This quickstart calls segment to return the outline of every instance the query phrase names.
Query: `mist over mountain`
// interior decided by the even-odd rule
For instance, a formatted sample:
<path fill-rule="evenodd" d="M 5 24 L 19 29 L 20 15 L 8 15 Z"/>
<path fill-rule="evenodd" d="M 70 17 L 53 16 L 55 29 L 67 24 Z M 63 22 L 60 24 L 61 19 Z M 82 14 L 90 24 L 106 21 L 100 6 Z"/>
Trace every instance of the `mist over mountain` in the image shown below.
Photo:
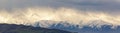
<path fill-rule="evenodd" d="M 23 25 L 26 26 L 38 27 L 50 29 L 58 29 L 67 31 L 76 32 L 82 33 L 80 32 L 87 33 L 100 33 L 98 32 L 107 33 L 114 33 L 112 32 L 117 33 L 117 32 L 120 33 L 117 31 L 120 31 L 119 29 L 120 27 L 119 28 L 120 24 L 120 1 L 118 0 L 0 0 L 0 24 L 4 23 L 9 24 Z"/>
<path fill-rule="evenodd" d="M 80 28 L 80 26 L 78 25 L 74 25 L 67 23 L 66 24 L 64 20 L 64 23 L 62 20 L 61 23 L 55 24 L 50 24 L 46 22 L 49 20 L 41 20 L 43 21 L 37 22 L 36 23 L 34 27 L 32 26 L 19 25 L 13 24 L 0 24 L 0 32 L 3 33 L 23 33 L 24 32 L 29 33 L 33 33 L 31 32 L 36 33 L 41 33 L 39 32 L 43 33 L 47 32 L 45 33 L 53 33 L 51 32 L 55 33 L 90 33 L 88 32 L 95 33 L 119 33 L 120 29 L 120 26 L 114 27 L 114 29 L 112 25 L 103 25 L 99 27 L 95 26 L 92 26 L 92 27 L 88 25 L 84 26 Z M 44 24 L 39 22 L 43 22 L 44 22 L 44 23 L 49 25 L 49 27 L 47 26 L 46 28 L 46 25 L 42 25 Z M 50 22 L 51 21 L 49 21 L 49 22 Z M 52 20 L 52 22 L 53 22 L 53 21 Z M 54 20 L 54 22 L 55 22 L 55 21 Z M 64 31 L 63 32 L 63 30 L 64 30 Z M 68 32 L 68 31 L 69 31 L 70 32 Z"/>
<path fill-rule="evenodd" d="M 119 26 L 120 26 L 120 17 L 118 16 L 113 16 L 109 14 L 105 13 L 100 12 L 102 13 L 90 12 L 83 13 L 85 12 L 80 12 L 80 10 L 73 9 L 69 8 L 63 8 L 65 7 L 57 9 L 51 8 L 43 8 L 45 7 L 41 8 L 37 7 L 38 8 L 30 8 L 22 9 L 18 10 L 20 9 L 16 10 L 15 10 L 11 12 L 6 11 L 8 10 L 3 10 L 0 12 L 0 16 L 1 20 L 0 18 L 0 23 L 14 24 L 21 25 L 22 24 L 23 25 L 37 27 L 50 28 L 55 29 L 59 29 L 69 31 L 75 32 L 73 31 L 78 32 L 83 28 L 85 27 L 83 26 L 93 27 L 100 28 L 105 25 L 112 26 L 110 28 L 114 29 Z"/>
<path fill-rule="evenodd" d="M 83 25 L 85 26 L 75 25 L 75 24 L 70 24 L 70 23 L 67 23 L 67 21 L 62 21 L 60 23 L 56 23 L 56 24 L 49 24 L 53 22 L 56 22 L 56 21 L 42 20 L 42 21 L 36 22 L 35 26 L 34 27 L 44 27 L 44 28 L 50 28 L 50 29 L 60 29 L 61 30 L 71 31 L 71 32 L 78 32 L 78 33 L 89 33 L 89 32 L 92 32 L 92 33 L 115 33 L 116 32 L 116 33 L 119 33 L 120 30 L 120 26 L 112 26 L 112 24 L 109 23 L 106 23 L 102 21 L 102 23 L 104 23 L 103 25 L 100 25 L 100 24 L 97 25 L 96 24 L 94 25 L 94 24 Z M 92 23 L 96 23 L 96 22 L 92 22 Z M 107 26 L 106 24 L 108 24 Z M 49 23 L 49 22 L 51 22 Z M 44 22 L 44 23 L 43 22 Z M 47 24 L 47 25 L 46 25 Z M 105 24 L 105 25 L 104 25 Z"/>

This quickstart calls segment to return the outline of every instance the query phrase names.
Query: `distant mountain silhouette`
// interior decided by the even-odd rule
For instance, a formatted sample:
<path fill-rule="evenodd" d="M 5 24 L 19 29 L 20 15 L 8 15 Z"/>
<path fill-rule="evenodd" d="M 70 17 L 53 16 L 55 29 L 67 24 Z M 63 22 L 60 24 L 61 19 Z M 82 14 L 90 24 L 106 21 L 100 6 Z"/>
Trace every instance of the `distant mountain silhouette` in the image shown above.
<path fill-rule="evenodd" d="M 53 25 L 50 27 L 48 28 L 59 29 L 69 31 L 82 33 L 120 33 L 120 26 L 119 26 L 112 28 L 112 26 L 110 25 L 104 25 L 100 27 L 93 26 L 93 27 L 88 26 L 84 26 L 81 28 L 80 29 L 78 25 L 72 25 L 68 24 L 68 26 L 64 26 L 63 24 L 58 24 L 56 25 L 57 26 Z M 66 23 L 65 22 L 65 24 L 66 24 Z"/>
<path fill-rule="evenodd" d="M 82 28 L 77 27 L 79 26 L 73 25 L 66 27 L 62 27 L 65 25 L 59 24 L 58 23 L 57 27 L 52 26 L 54 27 L 49 27 L 55 29 L 60 29 L 69 31 L 82 33 L 120 33 L 120 26 L 113 28 L 111 27 L 113 26 L 108 25 L 104 25 L 99 28 L 95 26 L 94 27 L 86 26 L 85 26 Z"/>
<path fill-rule="evenodd" d="M 119 26 L 112 28 L 113 27 L 112 24 L 104 22 L 105 21 L 100 22 L 101 23 L 101 24 L 99 24 L 97 24 L 97 27 L 96 24 L 97 23 L 100 23 L 95 21 L 94 20 L 92 25 L 92 23 L 84 26 L 81 27 L 83 28 L 80 28 L 81 26 L 73 24 L 67 23 L 67 21 L 60 21 L 60 23 L 55 24 L 51 24 L 49 23 L 58 22 L 56 21 L 48 21 L 44 20 L 42 21 L 36 22 L 35 26 L 39 27 L 43 27 L 48 24 L 49 27 L 46 28 L 54 29 L 58 29 L 68 31 L 74 32 L 85 33 L 120 33 L 120 26 Z M 105 25 L 104 24 L 107 24 L 109 25 Z M 93 26 L 88 26 L 91 25 Z M 102 23 L 103 25 L 102 25 L 101 25 Z M 42 22 L 42 23 L 41 24 L 41 22 Z M 45 24 L 45 25 L 44 26 L 44 24 Z"/>
<path fill-rule="evenodd" d="M 87 25 L 82 27 L 81 29 L 79 25 L 77 25 L 71 24 L 66 22 L 68 21 L 61 21 L 60 23 L 54 24 L 50 24 L 57 21 L 38 21 L 40 22 L 36 22 L 34 25 L 34 27 L 32 26 L 19 25 L 11 24 L 0 24 L 0 33 L 78 33 L 76 32 L 81 33 L 120 33 L 120 26 L 119 26 L 112 28 L 114 26 L 110 25 L 103 25 L 99 27 L 97 26 L 92 26 L 92 27 Z M 50 26 L 48 27 L 46 27 L 46 25 L 47 23 L 48 25 L 47 26 Z M 91 25 L 90 23 L 89 25 Z M 104 22 L 103 21 L 103 23 L 104 23 Z M 106 23 L 105 22 L 105 24 L 106 24 Z M 44 28 L 44 26 L 45 26 L 45 27 Z"/>
<path fill-rule="evenodd" d="M 21 25 L 9 24 L 0 24 L 0 33 L 76 33 L 74 32 L 70 32 L 61 30 L 55 29 L 51 29 L 38 27 L 27 26 Z"/>

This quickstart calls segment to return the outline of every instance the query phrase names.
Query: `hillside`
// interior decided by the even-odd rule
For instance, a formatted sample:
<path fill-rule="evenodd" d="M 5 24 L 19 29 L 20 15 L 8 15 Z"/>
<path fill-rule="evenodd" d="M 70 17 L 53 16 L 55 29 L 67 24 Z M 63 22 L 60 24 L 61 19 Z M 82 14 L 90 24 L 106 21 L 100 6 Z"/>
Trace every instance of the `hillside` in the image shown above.
<path fill-rule="evenodd" d="M 9 24 L 0 24 L 0 33 L 73 33 L 71 32 L 66 31 L 55 29 L 50 29 L 38 27 L 27 26 L 21 25 Z"/>

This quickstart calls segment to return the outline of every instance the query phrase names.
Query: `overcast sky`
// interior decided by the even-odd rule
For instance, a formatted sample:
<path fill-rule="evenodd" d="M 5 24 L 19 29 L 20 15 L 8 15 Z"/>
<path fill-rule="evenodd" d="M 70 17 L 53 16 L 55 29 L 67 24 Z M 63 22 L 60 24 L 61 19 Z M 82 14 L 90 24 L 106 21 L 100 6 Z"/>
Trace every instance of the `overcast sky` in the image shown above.
<path fill-rule="evenodd" d="M 81 10 L 96 10 L 97 12 L 100 11 L 109 13 L 114 14 L 119 14 L 120 12 L 120 0 L 0 0 L 0 9 L 5 9 L 10 10 L 14 8 L 21 8 L 34 7 L 44 7 L 42 6 L 46 7 L 50 7 L 57 8 L 64 7 L 73 8 Z"/>

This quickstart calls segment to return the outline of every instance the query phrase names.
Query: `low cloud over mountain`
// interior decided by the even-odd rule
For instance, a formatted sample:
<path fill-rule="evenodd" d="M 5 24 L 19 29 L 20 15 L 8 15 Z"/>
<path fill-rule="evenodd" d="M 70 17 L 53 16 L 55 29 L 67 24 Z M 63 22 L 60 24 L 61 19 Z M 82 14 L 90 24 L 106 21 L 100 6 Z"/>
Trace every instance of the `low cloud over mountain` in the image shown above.
<path fill-rule="evenodd" d="M 72 28 L 74 24 L 75 26 L 75 27 L 79 28 L 83 28 L 85 26 L 92 27 L 96 26 L 94 27 L 100 28 L 105 25 L 108 25 L 112 27 L 109 27 L 113 29 L 115 28 L 119 26 L 120 26 L 120 10 L 119 12 L 120 8 L 120 1 L 118 0 L 0 0 L 0 23 L 15 24 L 20 25 L 20 24 L 29 26 L 40 27 L 49 28 L 49 27 L 53 28 L 52 27 L 60 24 L 60 26 L 57 26 L 62 28 L 64 26 L 64 27 L 69 26 L 67 27 L 72 26 Z M 39 25 L 36 25 L 37 24 Z M 61 26 L 62 24 L 62 27 Z"/>

